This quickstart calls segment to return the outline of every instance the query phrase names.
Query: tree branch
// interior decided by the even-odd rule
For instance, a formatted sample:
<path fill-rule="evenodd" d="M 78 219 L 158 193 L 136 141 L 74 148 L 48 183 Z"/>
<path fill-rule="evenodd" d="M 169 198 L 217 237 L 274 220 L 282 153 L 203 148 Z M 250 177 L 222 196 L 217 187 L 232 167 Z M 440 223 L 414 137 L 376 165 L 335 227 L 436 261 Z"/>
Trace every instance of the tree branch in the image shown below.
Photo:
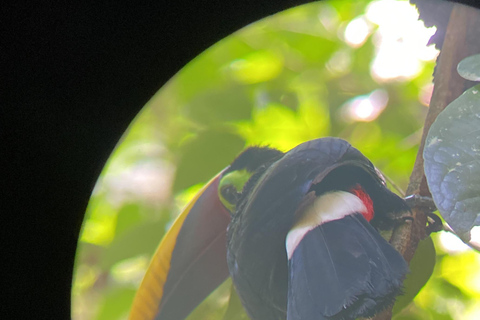
<path fill-rule="evenodd" d="M 423 154 L 425 140 L 430 127 L 438 115 L 446 106 L 463 93 L 467 89 L 472 86 L 473 82 L 465 80 L 459 76 L 456 69 L 458 64 L 463 58 L 480 52 L 480 42 L 477 35 L 480 34 L 480 11 L 463 5 L 455 4 L 451 13 L 442 49 L 438 59 L 435 74 L 435 84 L 429 109 L 426 118 L 420 145 L 406 194 L 417 194 L 421 196 L 431 196 L 427 185 L 423 167 L 424 163 Z M 390 243 L 400 252 L 407 262 L 410 262 L 417 248 L 419 241 L 427 236 L 425 231 L 427 222 L 427 213 L 424 208 L 418 207 L 412 210 L 413 222 L 407 222 L 395 228 Z M 374 317 L 373 320 L 382 320 L 391 319 L 393 309 L 389 309 Z"/>

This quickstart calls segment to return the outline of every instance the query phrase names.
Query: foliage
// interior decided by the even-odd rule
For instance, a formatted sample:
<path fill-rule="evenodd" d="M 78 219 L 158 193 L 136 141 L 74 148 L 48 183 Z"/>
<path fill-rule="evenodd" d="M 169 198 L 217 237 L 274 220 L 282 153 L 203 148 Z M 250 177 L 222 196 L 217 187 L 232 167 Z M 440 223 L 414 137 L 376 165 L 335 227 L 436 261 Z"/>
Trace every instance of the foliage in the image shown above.
<path fill-rule="evenodd" d="M 473 55 L 464 59 L 458 64 L 457 69 L 458 73 L 464 78 L 468 80 L 475 81 L 480 81 L 480 56 L 478 53 L 477 55 Z"/>
<path fill-rule="evenodd" d="M 89 205 L 77 255 L 73 297 L 73 319 L 121 319 L 125 317 L 152 253 L 180 209 L 210 177 L 223 168 L 247 145 L 260 144 L 287 150 L 304 141 L 324 136 L 336 136 L 346 139 L 359 149 L 400 188 L 405 189 L 417 152 L 430 91 L 435 56 L 420 57 L 400 45 L 410 43 L 409 38 L 420 35 L 415 15 L 406 1 L 379 1 L 395 14 L 374 15 L 375 2 L 364 1 L 330 1 L 300 6 L 255 23 L 216 43 L 181 70 L 151 99 L 122 138 L 100 177 Z M 479 309 L 472 302 L 480 297 L 480 290 L 469 281 L 469 277 L 479 277 L 480 260 L 469 252 L 450 257 L 441 246 L 440 235 L 436 235 L 437 263 L 432 278 L 412 303 L 397 315 L 397 319 L 466 319 Z M 237 311 L 240 305 L 231 303 L 226 311 L 232 283 L 227 281 L 196 309 L 189 319 L 223 319 L 225 311 L 244 320 Z M 356 30 L 364 30 L 363 37 L 349 37 L 352 23 Z M 393 52 L 381 46 L 391 38 L 396 46 Z M 381 74 L 382 61 L 397 68 Z M 464 263 L 477 268 L 470 270 L 462 267 Z M 404 20 L 398 20 L 402 11 Z"/>
<path fill-rule="evenodd" d="M 457 234 L 468 241 L 470 237 L 470 230 L 475 226 L 480 225 L 480 195 L 479 191 L 480 183 L 480 131 L 478 126 L 480 122 L 480 85 L 469 89 L 449 105 L 438 116 L 429 131 L 424 152 L 426 178 L 435 202 L 442 216 Z"/>

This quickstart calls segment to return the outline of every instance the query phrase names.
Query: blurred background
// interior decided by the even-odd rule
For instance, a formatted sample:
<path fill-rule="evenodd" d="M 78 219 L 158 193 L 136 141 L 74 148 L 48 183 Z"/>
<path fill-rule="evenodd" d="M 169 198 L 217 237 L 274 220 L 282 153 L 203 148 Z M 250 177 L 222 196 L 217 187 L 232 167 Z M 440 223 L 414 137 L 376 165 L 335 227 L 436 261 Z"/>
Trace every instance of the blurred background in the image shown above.
<path fill-rule="evenodd" d="M 78 247 L 72 294 L 73 320 L 96 319 L 126 319 L 134 296 L 153 253 L 165 232 L 186 203 L 210 178 L 230 163 L 241 150 L 250 145 L 267 145 L 286 151 L 304 141 L 326 136 L 336 136 L 347 140 L 366 155 L 388 178 L 400 195 L 406 188 L 416 155 L 432 90 L 432 74 L 438 51 L 426 44 L 436 29 L 426 27 L 418 20 L 418 11 L 407 1 L 342 1 L 338 0 L 313 3 L 288 10 L 249 25 L 215 44 L 189 63 L 153 96 L 122 137 L 99 178 L 88 207 Z M 436 251 L 436 265 L 431 279 L 409 306 L 396 315 L 394 319 L 480 319 L 480 255 L 470 249 L 452 234 L 441 232 L 433 235 Z M 189 319 L 222 319 L 228 303 L 230 285 L 227 281 L 191 315 Z"/>

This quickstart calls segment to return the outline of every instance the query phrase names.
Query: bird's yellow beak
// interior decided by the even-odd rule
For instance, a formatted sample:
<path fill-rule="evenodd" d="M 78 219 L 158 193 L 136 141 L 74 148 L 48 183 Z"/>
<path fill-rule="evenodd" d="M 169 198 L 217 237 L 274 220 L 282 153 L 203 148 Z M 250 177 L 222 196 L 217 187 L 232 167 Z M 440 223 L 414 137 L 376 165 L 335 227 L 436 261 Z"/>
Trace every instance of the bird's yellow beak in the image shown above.
<path fill-rule="evenodd" d="M 131 309 L 130 318 L 134 320 L 141 319 L 178 320 L 186 318 L 194 308 L 229 276 L 226 258 L 226 232 L 230 219 L 230 215 L 218 197 L 218 185 L 224 170 L 205 185 L 199 193 L 194 197 L 175 221 L 170 229 L 161 242 L 152 259 L 142 282 L 137 292 Z"/>

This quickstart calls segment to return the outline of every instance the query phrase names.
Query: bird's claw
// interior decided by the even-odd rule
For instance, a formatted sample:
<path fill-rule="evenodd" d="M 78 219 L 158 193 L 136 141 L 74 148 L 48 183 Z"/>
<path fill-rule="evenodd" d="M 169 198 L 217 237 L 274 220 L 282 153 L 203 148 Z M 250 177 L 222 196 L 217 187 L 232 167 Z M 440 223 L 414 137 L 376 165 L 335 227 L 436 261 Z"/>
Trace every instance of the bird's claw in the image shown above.
<path fill-rule="evenodd" d="M 413 194 L 404 198 L 407 204 L 411 209 L 416 208 L 421 208 L 426 210 L 427 220 L 426 232 L 429 236 L 432 232 L 437 232 L 443 230 L 443 225 L 442 221 L 439 216 L 433 213 L 437 208 L 432 198 L 427 196 L 421 196 L 417 194 Z"/>
<path fill-rule="evenodd" d="M 434 212 L 431 212 L 427 213 L 427 222 L 426 231 L 427 235 L 428 235 L 434 232 L 438 232 L 442 230 L 443 230 L 443 223 L 439 216 L 433 213 Z"/>

